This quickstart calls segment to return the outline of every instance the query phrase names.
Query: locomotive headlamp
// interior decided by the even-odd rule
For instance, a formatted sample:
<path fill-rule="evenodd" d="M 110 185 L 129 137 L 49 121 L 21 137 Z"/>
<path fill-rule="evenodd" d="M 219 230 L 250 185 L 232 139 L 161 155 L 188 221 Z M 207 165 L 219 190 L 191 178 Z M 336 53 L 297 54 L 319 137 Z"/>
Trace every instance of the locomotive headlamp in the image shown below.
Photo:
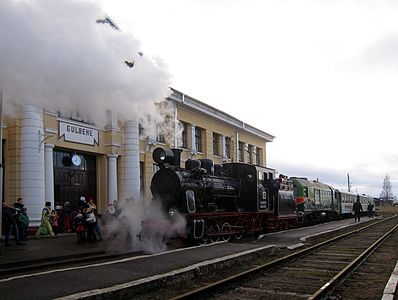
<path fill-rule="evenodd" d="M 174 155 L 173 151 L 169 149 L 157 148 L 153 151 L 153 159 L 157 164 L 161 165 L 165 163 L 172 163 L 174 159 Z"/>

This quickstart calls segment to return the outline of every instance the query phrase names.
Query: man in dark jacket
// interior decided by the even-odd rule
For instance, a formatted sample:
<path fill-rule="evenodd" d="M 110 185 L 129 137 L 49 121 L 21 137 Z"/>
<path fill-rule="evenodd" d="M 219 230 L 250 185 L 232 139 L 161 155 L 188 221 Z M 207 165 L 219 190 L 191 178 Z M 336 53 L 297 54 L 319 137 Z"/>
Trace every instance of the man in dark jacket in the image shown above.
<path fill-rule="evenodd" d="M 3 203 L 2 211 L 3 213 L 3 220 L 5 227 L 5 246 L 8 247 L 12 245 L 9 243 L 10 237 L 13 233 L 16 243 L 16 245 L 25 245 L 20 241 L 19 237 L 19 233 L 17 223 L 18 211 L 13 207 L 6 206 L 4 202 Z"/>
<path fill-rule="evenodd" d="M 18 235 L 19 240 L 21 240 L 23 239 L 22 234 L 22 228 L 23 224 L 19 221 L 19 218 L 21 214 L 23 207 L 24 209 L 23 198 L 19 197 L 16 202 L 13 204 L 13 208 L 14 208 L 17 214 L 16 219 L 16 223 L 18 228 L 18 232 L 19 236 Z"/>
<path fill-rule="evenodd" d="M 353 208 L 355 220 L 356 222 L 358 219 L 358 223 L 360 220 L 361 213 L 363 210 L 361 202 L 360 204 L 360 199 L 358 195 L 357 197 L 357 201 L 354 203 Z"/>
<path fill-rule="evenodd" d="M 370 202 L 369 201 L 368 208 L 368 213 L 369 217 L 373 218 L 374 214 L 373 211 L 374 205 Z"/>

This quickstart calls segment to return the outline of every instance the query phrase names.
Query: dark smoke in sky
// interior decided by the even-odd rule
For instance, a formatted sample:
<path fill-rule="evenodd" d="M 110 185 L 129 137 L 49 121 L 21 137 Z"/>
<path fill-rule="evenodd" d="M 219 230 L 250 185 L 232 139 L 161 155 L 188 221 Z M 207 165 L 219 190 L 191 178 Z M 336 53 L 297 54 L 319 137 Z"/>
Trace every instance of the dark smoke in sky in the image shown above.
<path fill-rule="evenodd" d="M 98 1 L 78 0 L 0 0 L 0 89 L 3 90 L 6 113 L 13 114 L 11 103 L 29 103 L 38 105 L 51 111 L 71 112 L 99 123 L 103 122 L 107 110 L 111 110 L 125 119 L 141 118 L 146 114 L 155 114 L 154 102 L 165 99 L 169 94 L 169 72 L 161 61 L 146 57 L 140 50 L 140 43 L 129 33 L 114 29 L 108 24 L 97 23 L 96 21 L 106 16 Z M 126 61 L 135 63 L 132 68 L 126 66 Z"/>

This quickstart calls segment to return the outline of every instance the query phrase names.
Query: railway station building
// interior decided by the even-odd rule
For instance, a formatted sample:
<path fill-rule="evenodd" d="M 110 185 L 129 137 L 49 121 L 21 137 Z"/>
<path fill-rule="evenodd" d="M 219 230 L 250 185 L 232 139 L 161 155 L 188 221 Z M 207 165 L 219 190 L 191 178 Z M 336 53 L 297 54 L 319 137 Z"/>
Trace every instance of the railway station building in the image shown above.
<path fill-rule="evenodd" d="M 3 175 L 3 200 L 8 205 L 12 205 L 18 197 L 23 197 L 31 222 L 31 226 L 37 226 L 40 221 L 40 215 L 45 201 L 50 201 L 53 208 L 56 203 L 63 205 L 68 200 L 72 207 L 77 206 L 80 196 L 92 196 L 95 200 L 99 213 L 105 213 L 108 204 L 118 199 L 132 198 L 132 201 L 151 201 L 150 185 L 151 179 L 158 166 L 152 160 L 152 152 L 157 147 L 182 148 L 181 165 L 188 159 L 211 158 L 215 163 L 232 162 L 243 162 L 267 167 L 266 145 L 274 140 L 274 136 L 241 121 L 220 110 L 195 99 L 175 89 L 171 89 L 171 94 L 165 102 L 172 112 L 164 119 L 171 125 L 173 133 L 170 138 L 162 131 L 148 134 L 138 121 L 132 120 L 119 123 L 110 114 L 105 125 L 101 127 L 75 117 L 65 116 L 58 112 L 47 111 L 30 104 L 21 105 L 15 117 L 5 116 L 2 123 Z"/>

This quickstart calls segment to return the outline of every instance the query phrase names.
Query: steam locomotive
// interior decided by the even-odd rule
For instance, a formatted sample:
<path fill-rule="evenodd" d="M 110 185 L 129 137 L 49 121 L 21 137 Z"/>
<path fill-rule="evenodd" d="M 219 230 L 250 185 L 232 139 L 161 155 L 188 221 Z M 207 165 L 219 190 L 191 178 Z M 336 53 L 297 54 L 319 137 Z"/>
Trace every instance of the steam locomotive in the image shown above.
<path fill-rule="evenodd" d="M 170 217 L 177 213 L 183 214 L 187 220 L 186 233 L 187 240 L 201 242 L 224 240 L 228 240 L 232 237 L 239 240 L 243 235 L 252 234 L 257 235 L 267 231 L 284 229 L 297 226 L 297 208 L 293 190 L 293 181 L 283 177 L 274 179 L 275 170 L 243 163 L 226 163 L 222 165 L 216 165 L 209 159 L 194 160 L 190 159 L 185 162 L 185 168 L 180 168 L 180 150 L 156 148 L 153 153 L 153 158 L 160 168 L 153 176 L 151 184 L 151 191 L 155 202 L 159 202 Z"/>
<path fill-rule="evenodd" d="M 186 160 L 184 169 L 180 167 L 180 158 L 181 150 L 156 148 L 153 153 L 153 159 L 159 165 L 159 170 L 154 174 L 151 184 L 151 190 L 154 202 L 159 203 L 172 220 L 175 214 L 183 215 L 187 223 L 184 236 L 188 241 L 201 243 L 214 242 L 221 240 L 240 239 L 245 235 L 252 235 L 256 236 L 267 232 L 276 231 L 340 218 L 343 214 L 342 207 L 342 192 L 335 190 L 330 186 L 319 182 L 313 182 L 303 178 L 288 178 L 284 175 L 276 178 L 276 170 L 243 163 L 225 163 L 221 165 L 215 164 L 210 159 Z"/>

